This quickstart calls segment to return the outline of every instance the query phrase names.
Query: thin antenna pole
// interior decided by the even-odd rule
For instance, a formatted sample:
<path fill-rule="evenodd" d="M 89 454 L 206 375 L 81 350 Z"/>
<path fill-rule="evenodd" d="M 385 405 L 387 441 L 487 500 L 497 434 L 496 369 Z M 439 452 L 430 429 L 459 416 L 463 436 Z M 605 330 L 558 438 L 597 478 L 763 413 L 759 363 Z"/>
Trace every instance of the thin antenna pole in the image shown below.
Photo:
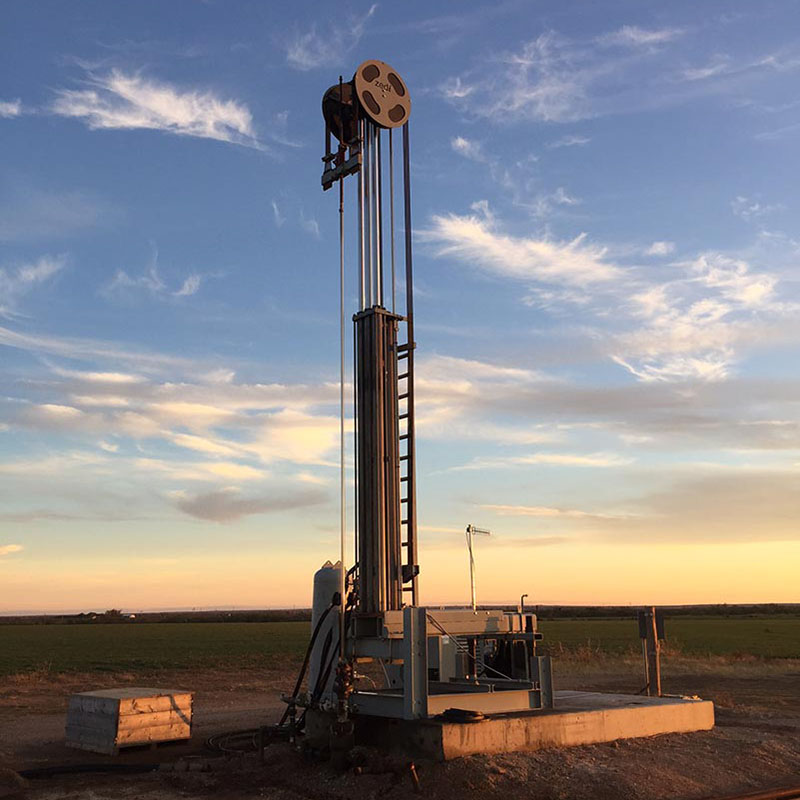
<path fill-rule="evenodd" d="M 474 613 L 477 609 L 476 600 L 475 569 L 475 564 L 473 552 L 473 528 L 471 524 L 466 527 L 466 535 L 469 557 L 470 576 L 471 598 L 471 606 Z"/>
<path fill-rule="evenodd" d="M 394 211 L 394 169 L 393 146 L 393 129 L 389 128 L 388 136 L 389 146 L 389 172 L 390 214 L 390 251 L 391 273 L 391 311 L 395 313 L 396 297 L 395 250 Z"/>

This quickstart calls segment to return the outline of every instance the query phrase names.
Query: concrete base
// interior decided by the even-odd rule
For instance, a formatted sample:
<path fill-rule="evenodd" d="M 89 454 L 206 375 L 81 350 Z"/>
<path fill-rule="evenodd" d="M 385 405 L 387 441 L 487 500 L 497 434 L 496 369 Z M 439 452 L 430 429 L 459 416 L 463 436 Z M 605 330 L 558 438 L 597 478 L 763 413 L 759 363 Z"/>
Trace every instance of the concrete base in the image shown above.
<path fill-rule="evenodd" d="M 555 709 L 530 711 L 494 715 L 476 723 L 454 723 L 435 719 L 408 721 L 362 716 L 356 718 L 356 743 L 402 749 L 418 757 L 442 761 L 472 754 L 507 752 L 607 742 L 619 739 L 645 737 L 668 733 L 683 733 L 711 729 L 714 725 L 714 707 L 711 701 L 672 697 L 653 698 L 640 696 L 568 691 L 555 692 Z"/>

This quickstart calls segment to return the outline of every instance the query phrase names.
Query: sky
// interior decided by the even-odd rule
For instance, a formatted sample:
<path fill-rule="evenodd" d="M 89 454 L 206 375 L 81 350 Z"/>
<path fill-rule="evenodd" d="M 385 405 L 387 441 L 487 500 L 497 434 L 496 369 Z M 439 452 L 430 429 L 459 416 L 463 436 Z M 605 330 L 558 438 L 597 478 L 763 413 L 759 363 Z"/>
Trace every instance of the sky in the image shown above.
<path fill-rule="evenodd" d="M 475 542 L 479 602 L 606 603 L 797 602 L 800 571 L 800 230 L 797 194 L 800 159 L 800 6 L 788 0 L 537 2 L 271 3 L 228 0 L 121 3 L 6 0 L 0 42 L 0 611 L 308 606 L 313 572 L 338 553 L 338 226 L 336 196 L 321 191 L 322 93 L 368 58 L 383 59 L 402 75 L 410 89 L 417 357 L 420 586 L 422 603 L 466 602 L 470 595 L 464 527 L 470 522 L 493 531 Z M 356 309 L 355 214 L 347 204 L 348 309 Z"/>

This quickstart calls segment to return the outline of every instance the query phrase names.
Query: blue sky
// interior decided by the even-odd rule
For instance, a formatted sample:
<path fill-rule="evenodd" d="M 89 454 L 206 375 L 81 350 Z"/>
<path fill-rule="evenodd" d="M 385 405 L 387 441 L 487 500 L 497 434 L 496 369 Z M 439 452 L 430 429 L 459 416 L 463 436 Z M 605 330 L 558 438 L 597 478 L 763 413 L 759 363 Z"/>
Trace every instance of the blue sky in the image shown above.
<path fill-rule="evenodd" d="M 479 599 L 511 602 L 524 591 L 540 602 L 685 602 L 797 600 L 800 438 L 798 365 L 800 232 L 797 213 L 800 47 L 800 8 L 789 2 L 419 3 L 211 3 L 5 3 L 0 55 L 0 609 L 306 605 L 311 571 L 337 552 L 338 277 L 336 200 L 320 190 L 323 91 L 369 57 L 392 63 L 410 87 L 419 379 L 419 463 L 423 601 L 459 601 L 469 596 L 462 528 L 471 521 L 494 530 L 478 547 Z M 355 251 L 348 247 L 350 294 L 355 308 Z"/>

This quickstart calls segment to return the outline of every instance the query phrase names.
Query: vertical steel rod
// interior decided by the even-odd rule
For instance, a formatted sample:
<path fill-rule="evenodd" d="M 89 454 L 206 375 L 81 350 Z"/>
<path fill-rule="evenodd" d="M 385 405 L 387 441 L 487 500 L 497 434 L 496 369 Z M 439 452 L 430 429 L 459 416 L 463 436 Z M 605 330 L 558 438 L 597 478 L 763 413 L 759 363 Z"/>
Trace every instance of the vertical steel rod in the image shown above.
<path fill-rule="evenodd" d="M 376 237 L 377 247 L 377 255 L 378 277 L 377 283 L 378 291 L 378 304 L 384 306 L 384 293 L 383 288 L 384 280 L 383 257 L 383 231 L 382 208 L 382 164 L 381 129 L 376 126 L 376 185 L 377 221 L 377 233 Z"/>
<path fill-rule="evenodd" d="M 378 282 L 380 271 L 380 262 L 378 256 L 378 251 L 380 244 L 378 237 L 378 229 L 380 209 L 378 198 L 378 167 L 377 160 L 378 138 L 376 134 L 377 129 L 375 125 L 371 125 L 372 139 L 370 146 L 372 153 L 372 173 L 370 177 L 372 193 L 372 246 L 373 250 L 372 273 L 372 286 L 373 292 L 372 305 L 380 305 Z"/>
<path fill-rule="evenodd" d="M 359 289 L 360 302 L 359 309 L 363 309 L 365 302 L 365 292 L 364 235 L 364 123 L 362 119 L 358 124 L 359 135 L 362 158 L 362 164 L 358 174 L 358 189 L 359 195 L 358 199 L 359 209 Z"/>
<path fill-rule="evenodd" d="M 339 659 L 344 660 L 346 656 L 345 633 L 346 581 L 346 482 L 345 445 L 345 354 L 346 344 L 345 299 L 345 254 L 344 231 L 344 178 L 339 178 L 339 196 L 340 284 L 340 428 L 340 592 Z M 340 98 L 343 98 L 342 81 L 341 75 L 339 79 Z M 344 142 L 343 130 L 340 141 Z"/>
<path fill-rule="evenodd" d="M 361 578 L 361 572 L 359 538 L 359 448 L 358 415 L 358 369 L 356 361 L 357 357 L 357 332 L 355 324 L 353 330 L 353 421 L 354 483 L 354 532 L 355 536 L 354 557 L 354 563 L 358 568 L 355 576 L 359 581 Z"/>
<path fill-rule="evenodd" d="M 389 183 L 390 205 L 390 252 L 391 274 L 391 310 L 395 314 L 396 295 L 395 254 L 394 208 L 394 169 L 393 146 L 393 129 L 389 128 L 388 134 L 389 148 Z"/>
<path fill-rule="evenodd" d="M 373 305 L 373 282 L 372 278 L 373 264 L 373 235 L 372 182 L 371 178 L 372 160 L 371 123 L 364 119 L 365 173 L 364 177 L 365 193 L 366 225 L 366 266 L 367 284 L 366 291 L 367 309 Z"/>

